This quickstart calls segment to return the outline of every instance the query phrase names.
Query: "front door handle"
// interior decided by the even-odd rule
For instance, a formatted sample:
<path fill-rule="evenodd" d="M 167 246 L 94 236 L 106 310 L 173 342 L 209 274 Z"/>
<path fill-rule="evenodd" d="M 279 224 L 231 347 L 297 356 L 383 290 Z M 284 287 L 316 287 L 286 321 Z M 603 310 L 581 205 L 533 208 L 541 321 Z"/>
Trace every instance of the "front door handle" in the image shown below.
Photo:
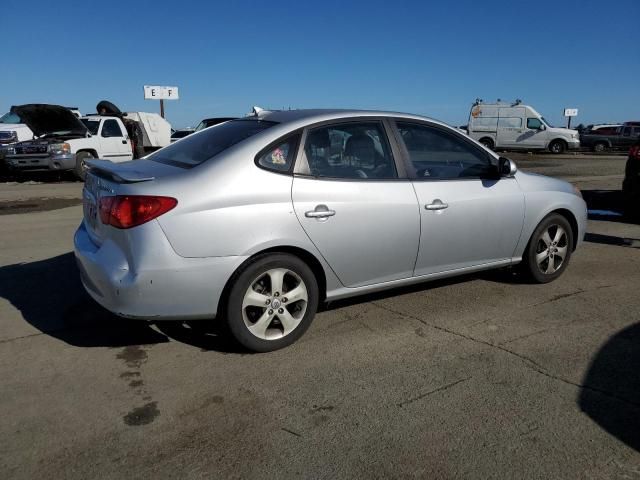
<path fill-rule="evenodd" d="M 314 218 L 322 220 L 326 220 L 329 217 L 333 216 L 337 213 L 333 210 L 331 210 L 325 205 L 321 204 L 316 206 L 314 210 L 305 212 L 305 216 L 308 218 Z"/>
<path fill-rule="evenodd" d="M 448 204 L 444 203 L 439 199 L 434 199 L 432 203 L 428 204 L 425 205 L 425 209 L 428 210 L 442 210 L 448 208 Z"/>

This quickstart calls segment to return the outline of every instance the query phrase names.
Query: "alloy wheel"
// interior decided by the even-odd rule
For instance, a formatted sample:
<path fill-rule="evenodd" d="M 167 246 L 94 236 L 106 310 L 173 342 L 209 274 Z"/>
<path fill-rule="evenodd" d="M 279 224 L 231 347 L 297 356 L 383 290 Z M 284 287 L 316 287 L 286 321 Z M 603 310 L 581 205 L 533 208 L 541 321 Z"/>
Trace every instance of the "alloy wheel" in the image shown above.
<path fill-rule="evenodd" d="M 556 224 L 553 224 L 546 228 L 537 241 L 535 258 L 538 267 L 541 272 L 548 275 L 554 274 L 563 266 L 568 250 L 568 236 L 564 228 Z"/>
<path fill-rule="evenodd" d="M 265 340 L 276 340 L 289 334 L 300 324 L 306 312 L 309 296 L 306 285 L 300 276 L 291 270 L 283 268 L 274 268 L 266 271 L 252 281 L 244 296 L 242 304 L 242 316 L 247 329 L 256 337 Z"/>

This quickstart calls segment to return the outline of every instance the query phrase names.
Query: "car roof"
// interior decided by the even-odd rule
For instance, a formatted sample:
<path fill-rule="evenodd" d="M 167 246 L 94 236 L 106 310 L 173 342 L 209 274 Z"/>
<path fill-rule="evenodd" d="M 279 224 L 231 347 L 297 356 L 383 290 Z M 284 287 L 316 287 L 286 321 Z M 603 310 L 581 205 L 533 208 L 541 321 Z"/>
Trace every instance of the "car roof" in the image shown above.
<path fill-rule="evenodd" d="M 262 110 L 256 115 L 250 115 L 243 118 L 248 119 L 256 118 L 255 119 L 271 121 L 283 124 L 298 124 L 301 126 L 325 121 L 338 120 L 345 118 L 360 117 L 389 117 L 420 120 L 427 121 L 442 125 L 447 126 L 445 123 L 423 116 L 413 114 L 389 111 L 344 109 L 301 109 L 297 110 L 278 110 L 274 111 Z"/>

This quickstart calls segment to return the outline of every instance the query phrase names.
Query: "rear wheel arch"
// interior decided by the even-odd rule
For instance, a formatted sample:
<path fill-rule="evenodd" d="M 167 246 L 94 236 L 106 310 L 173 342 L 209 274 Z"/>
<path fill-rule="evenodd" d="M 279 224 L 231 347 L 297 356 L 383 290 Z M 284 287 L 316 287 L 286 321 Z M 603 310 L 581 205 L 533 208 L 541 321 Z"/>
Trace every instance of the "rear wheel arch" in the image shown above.
<path fill-rule="evenodd" d="M 287 254 L 295 256 L 304 262 L 311 270 L 315 276 L 319 292 L 319 304 L 322 305 L 326 298 L 326 275 L 323 267 L 320 261 L 311 253 L 303 248 L 291 246 L 278 246 L 265 249 L 255 253 L 248 258 L 238 266 L 226 283 L 218 302 L 217 317 L 223 317 L 229 294 L 234 283 L 240 273 L 250 264 L 254 262 L 256 258 L 271 254 Z"/>

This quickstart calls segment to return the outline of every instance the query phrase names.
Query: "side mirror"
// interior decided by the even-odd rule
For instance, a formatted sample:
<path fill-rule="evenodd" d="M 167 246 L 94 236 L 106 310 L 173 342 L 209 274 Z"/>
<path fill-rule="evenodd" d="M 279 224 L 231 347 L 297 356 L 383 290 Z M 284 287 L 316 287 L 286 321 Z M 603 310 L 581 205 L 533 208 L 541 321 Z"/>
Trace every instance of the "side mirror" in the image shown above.
<path fill-rule="evenodd" d="M 500 157 L 498 167 L 500 176 L 509 178 L 514 176 L 517 171 L 517 167 L 515 163 L 511 160 L 505 157 Z"/>
<path fill-rule="evenodd" d="M 541 131 L 547 130 L 546 129 L 546 125 L 541 123 L 539 129 Z"/>

